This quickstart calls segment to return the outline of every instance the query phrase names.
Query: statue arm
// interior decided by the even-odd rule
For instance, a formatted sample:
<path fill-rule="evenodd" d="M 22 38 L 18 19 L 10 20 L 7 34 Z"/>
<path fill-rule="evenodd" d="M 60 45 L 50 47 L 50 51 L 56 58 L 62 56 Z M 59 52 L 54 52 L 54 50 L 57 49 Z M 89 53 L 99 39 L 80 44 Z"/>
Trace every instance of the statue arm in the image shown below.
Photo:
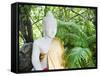
<path fill-rule="evenodd" d="M 39 57 L 40 55 L 40 50 L 38 46 L 37 46 L 35 42 L 34 43 L 32 53 L 32 65 L 33 65 L 35 70 L 42 70 L 42 69 Z"/>

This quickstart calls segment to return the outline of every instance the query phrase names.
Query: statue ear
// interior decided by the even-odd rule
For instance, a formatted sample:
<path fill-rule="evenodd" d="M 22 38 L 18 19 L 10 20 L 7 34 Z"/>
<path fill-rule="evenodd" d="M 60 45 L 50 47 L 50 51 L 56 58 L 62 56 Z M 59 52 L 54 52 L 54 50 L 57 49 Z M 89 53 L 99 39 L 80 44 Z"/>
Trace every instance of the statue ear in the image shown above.
<path fill-rule="evenodd" d="M 43 36 L 45 36 L 45 24 L 46 26 L 45 21 L 45 16 L 42 21 L 42 25 L 43 23 L 42 28 L 43 32 Z"/>
<path fill-rule="evenodd" d="M 44 17 L 42 22 L 44 27 L 45 23 L 46 17 Z"/>

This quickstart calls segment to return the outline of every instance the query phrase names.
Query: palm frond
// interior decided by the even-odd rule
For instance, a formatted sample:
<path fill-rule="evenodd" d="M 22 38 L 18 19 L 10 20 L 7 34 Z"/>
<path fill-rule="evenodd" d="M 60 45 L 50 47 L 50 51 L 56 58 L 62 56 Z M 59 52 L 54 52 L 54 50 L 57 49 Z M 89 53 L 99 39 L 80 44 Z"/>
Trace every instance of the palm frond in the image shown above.
<path fill-rule="evenodd" d="M 93 36 L 89 36 L 87 39 L 89 45 L 95 42 L 96 42 L 96 35 L 91 35 Z"/>
<path fill-rule="evenodd" d="M 86 48 L 76 47 L 72 49 L 67 53 L 67 57 L 68 67 L 71 68 L 82 68 L 89 67 L 93 67 L 94 63 L 93 65 L 92 56 L 92 54 L 90 50 L 88 49 L 90 48 Z"/>

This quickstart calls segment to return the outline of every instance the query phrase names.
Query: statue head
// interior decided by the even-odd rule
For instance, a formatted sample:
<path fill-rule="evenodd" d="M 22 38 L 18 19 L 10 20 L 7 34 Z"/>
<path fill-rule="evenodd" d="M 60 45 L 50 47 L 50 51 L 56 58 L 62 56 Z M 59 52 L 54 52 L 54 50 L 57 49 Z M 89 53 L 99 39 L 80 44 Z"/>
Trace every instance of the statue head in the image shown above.
<path fill-rule="evenodd" d="M 48 13 L 47 11 L 47 13 L 43 20 L 43 28 L 44 36 L 47 36 L 51 38 L 54 38 L 56 34 L 57 30 L 57 22 L 53 14 L 51 14 L 53 13 L 49 11 Z"/>

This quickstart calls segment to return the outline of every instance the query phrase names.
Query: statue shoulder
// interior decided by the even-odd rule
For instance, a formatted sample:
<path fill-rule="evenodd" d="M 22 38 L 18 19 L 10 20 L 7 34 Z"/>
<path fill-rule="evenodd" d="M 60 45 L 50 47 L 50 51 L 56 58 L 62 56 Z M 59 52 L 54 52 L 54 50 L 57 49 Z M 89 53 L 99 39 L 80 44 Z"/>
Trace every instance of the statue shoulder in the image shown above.
<path fill-rule="evenodd" d="M 63 48 L 64 48 L 64 42 L 60 40 L 62 39 L 55 37 L 52 42 L 52 44 L 59 45 Z"/>
<path fill-rule="evenodd" d="M 63 43 L 60 38 L 56 37 L 54 39 L 53 37 L 53 42 L 58 42 L 63 44 Z"/>
<path fill-rule="evenodd" d="M 60 38 L 56 37 L 52 39 L 55 41 L 60 41 Z"/>
<path fill-rule="evenodd" d="M 35 45 L 39 45 L 38 46 L 42 43 L 43 39 L 44 38 L 40 38 L 36 40 L 35 39 L 33 44 Z"/>

